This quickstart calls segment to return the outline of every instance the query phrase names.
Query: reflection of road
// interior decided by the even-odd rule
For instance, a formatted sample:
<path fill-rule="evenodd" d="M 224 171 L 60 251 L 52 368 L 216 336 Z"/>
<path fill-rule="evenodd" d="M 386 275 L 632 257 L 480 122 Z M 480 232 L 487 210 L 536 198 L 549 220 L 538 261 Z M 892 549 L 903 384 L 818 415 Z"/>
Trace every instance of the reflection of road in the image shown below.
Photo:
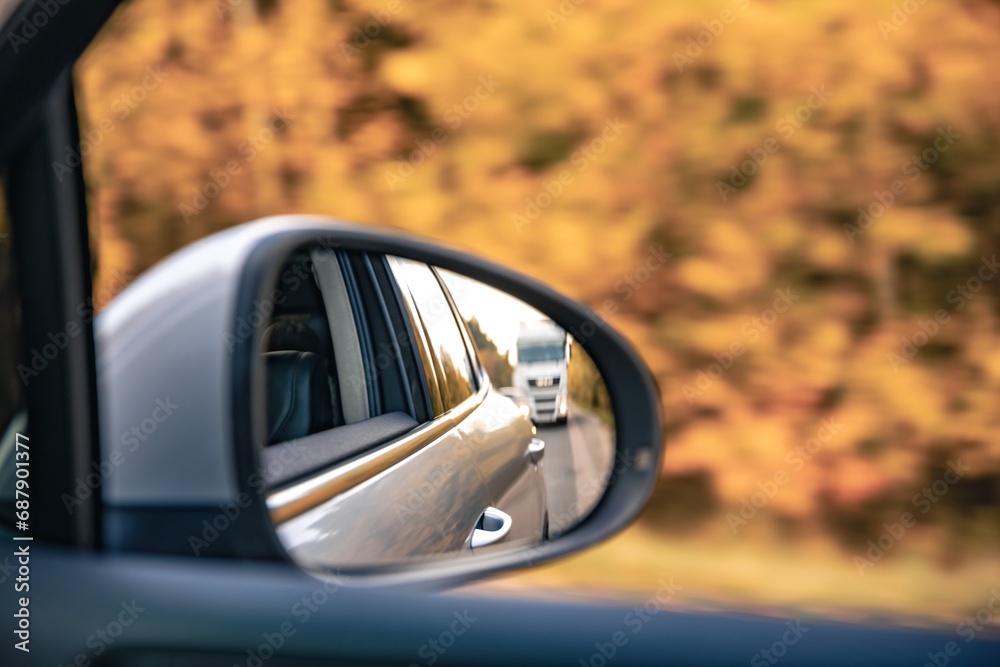
<path fill-rule="evenodd" d="M 557 535 L 573 525 L 592 508 L 603 492 L 612 465 L 614 454 L 613 431 L 595 415 L 585 412 L 574 404 L 570 404 L 568 423 L 564 426 L 539 426 L 538 435 L 546 444 L 543 468 L 546 485 L 547 503 L 549 513 L 550 535 Z"/>

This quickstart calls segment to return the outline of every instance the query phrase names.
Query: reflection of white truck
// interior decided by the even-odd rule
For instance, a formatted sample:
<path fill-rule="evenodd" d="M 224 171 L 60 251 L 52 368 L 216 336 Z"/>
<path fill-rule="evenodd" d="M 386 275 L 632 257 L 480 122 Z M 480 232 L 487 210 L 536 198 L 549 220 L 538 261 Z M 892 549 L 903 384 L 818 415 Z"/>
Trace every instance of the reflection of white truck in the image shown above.
<path fill-rule="evenodd" d="M 520 327 L 516 343 L 516 362 L 513 369 L 513 384 L 529 398 L 531 418 L 535 423 L 566 423 L 568 411 L 568 367 L 571 339 L 565 330 L 549 320 L 523 322 Z"/>

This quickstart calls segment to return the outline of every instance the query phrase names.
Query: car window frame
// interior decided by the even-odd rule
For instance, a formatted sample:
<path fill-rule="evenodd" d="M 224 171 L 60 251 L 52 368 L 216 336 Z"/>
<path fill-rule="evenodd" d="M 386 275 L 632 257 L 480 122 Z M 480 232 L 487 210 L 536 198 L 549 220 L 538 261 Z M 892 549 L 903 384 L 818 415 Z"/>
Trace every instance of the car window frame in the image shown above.
<path fill-rule="evenodd" d="M 60 177 L 50 168 L 63 146 L 79 144 L 79 125 L 72 74 L 63 68 L 40 97 L 37 108 L 25 122 L 6 125 L 0 135 L 0 162 L 8 170 L 4 195 L 18 271 L 18 289 L 22 311 L 21 353 L 26 360 L 52 342 L 51 335 L 64 342 L 25 386 L 24 396 L 28 417 L 32 470 L 30 478 L 31 507 L 30 538 L 38 542 L 58 543 L 96 551 L 103 547 L 102 483 L 81 485 L 100 458 L 93 316 L 94 312 L 91 255 L 84 179 L 81 168 Z M 16 76 L 29 75 L 42 80 L 46 73 L 18 67 L 0 56 L 0 90 L 6 89 Z M 85 37 L 92 14 L 52 59 L 67 55 L 77 39 Z M 0 116 L 17 114 L 25 102 L 23 98 L 6 107 Z M 47 41 L 40 38 L 31 42 L 31 47 L 40 47 Z M 29 9 L 32 3 L 25 2 L 18 11 Z M 71 19 L 67 11 L 60 20 Z M 48 31 L 47 38 L 59 33 Z"/>
<path fill-rule="evenodd" d="M 387 255 L 380 253 L 364 253 L 365 261 L 373 285 L 380 296 L 380 305 L 385 309 L 382 315 L 386 318 L 402 376 L 412 401 L 414 419 L 422 424 L 432 421 L 435 417 L 431 408 L 429 390 L 420 354 L 419 342 L 413 335 L 413 328 L 400 289 L 388 264 Z M 401 335 L 406 335 L 406 340 L 401 339 Z"/>
<path fill-rule="evenodd" d="M 11 393 L 4 397 L 11 400 L 10 405 L 0 405 L 0 453 L 0 523 L 13 527 L 17 518 L 15 484 L 16 449 L 21 440 L 27 441 L 27 406 L 26 387 L 18 370 L 26 361 L 23 337 L 24 333 L 23 311 L 21 307 L 21 287 L 19 277 L 19 261 L 13 249 L 13 224 L 7 211 L 6 194 L 8 188 L 7 169 L 5 165 L 0 165 L 0 267 L 0 302 L 9 300 L 11 314 L 0 319 L 0 329 L 9 329 L 9 336 L 3 336 L 4 348 L 0 352 L 10 363 L 9 368 L 5 362 L 3 370 L 11 372 L 9 377 L 0 377 L 0 382 L 6 384 L 10 382 Z M 3 467 L 6 463 L 10 468 L 9 488 Z"/>
<path fill-rule="evenodd" d="M 340 326 L 354 326 L 358 335 L 358 345 L 365 371 L 366 392 L 369 398 L 367 418 L 355 422 L 339 424 L 315 433 L 321 433 L 364 422 L 392 413 L 402 412 L 421 425 L 434 420 L 437 415 L 431 415 L 427 405 L 427 385 L 422 377 L 414 377 L 413 370 L 422 367 L 415 359 L 415 354 L 423 354 L 423 350 L 414 351 L 411 345 L 401 345 L 396 325 L 411 328 L 411 323 L 400 299 L 399 287 L 382 254 L 336 251 L 335 258 L 346 288 L 350 309 L 351 323 L 345 322 Z M 398 377 L 388 378 L 380 371 L 375 347 L 378 343 L 371 319 L 374 315 L 382 318 L 383 337 L 387 337 L 395 358 Z M 407 400 L 407 410 L 391 409 L 382 402 L 380 389 L 387 380 L 392 382 Z M 284 441 L 265 445 L 264 449 L 272 448 L 291 441 Z M 335 374 L 330 377 L 334 383 L 340 384 L 340 378 Z M 323 285 L 317 282 L 316 286 L 322 297 Z M 276 321 L 272 315 L 267 322 L 268 326 Z M 323 316 L 329 316 L 322 301 Z M 359 453 L 375 450 L 379 445 Z M 377 307 L 378 313 L 368 312 Z"/>
<path fill-rule="evenodd" d="M 437 344 L 432 338 L 430 330 L 424 320 L 421 308 L 411 290 L 407 287 L 413 302 L 414 311 L 411 315 L 419 320 L 422 328 L 427 337 L 426 346 L 437 380 L 439 395 L 444 412 L 462 403 L 470 396 L 476 395 L 480 389 L 479 376 L 482 370 L 477 363 L 478 359 L 470 355 L 468 342 L 461 318 L 457 313 L 450 293 L 433 266 L 426 263 L 399 257 L 400 261 L 409 262 L 427 269 L 444 297 L 444 306 L 459 336 L 469 373 L 469 394 L 456 402 L 450 399 L 446 401 L 446 394 L 443 388 L 448 385 L 449 379 L 445 373 L 443 361 L 436 352 Z"/>
<path fill-rule="evenodd" d="M 424 384 L 427 390 L 431 409 L 431 422 L 447 412 L 440 387 L 440 380 L 437 361 L 429 342 L 429 333 L 418 312 L 415 299 L 408 286 L 403 283 L 392 269 L 391 257 L 386 257 L 390 277 L 397 290 L 403 305 L 403 309 L 416 343 L 421 362 L 419 366 L 422 372 Z"/>
<path fill-rule="evenodd" d="M 358 278 L 350 261 L 346 254 L 342 252 L 336 252 L 336 258 L 340 266 L 353 316 L 353 323 L 356 329 L 365 375 L 366 390 L 368 398 L 368 420 L 382 413 L 381 395 L 376 384 L 381 382 L 381 378 L 374 372 L 376 359 L 372 349 L 372 335 L 365 301 L 361 293 Z"/>
<path fill-rule="evenodd" d="M 355 318 L 363 344 L 362 348 L 367 380 L 371 394 L 369 402 L 371 417 L 402 411 L 421 423 L 431 420 L 423 405 L 422 388 L 411 378 L 415 365 L 409 346 L 400 342 L 400 326 L 405 333 L 408 322 L 394 310 L 399 308 L 394 292 L 385 284 L 385 276 L 380 276 L 378 256 L 365 252 L 343 252 L 342 271 L 350 274 L 347 278 L 357 296 L 357 301 L 352 303 L 352 307 L 363 310 L 363 315 Z M 394 393 L 406 403 L 401 409 L 385 402 Z M 387 364 L 383 363 L 386 354 L 394 358 Z"/>
<path fill-rule="evenodd" d="M 467 354 L 472 368 L 473 389 L 478 392 L 487 375 L 479 357 L 467 323 L 463 317 L 446 282 L 436 267 L 428 265 L 438 282 L 447 300 L 466 347 Z"/>

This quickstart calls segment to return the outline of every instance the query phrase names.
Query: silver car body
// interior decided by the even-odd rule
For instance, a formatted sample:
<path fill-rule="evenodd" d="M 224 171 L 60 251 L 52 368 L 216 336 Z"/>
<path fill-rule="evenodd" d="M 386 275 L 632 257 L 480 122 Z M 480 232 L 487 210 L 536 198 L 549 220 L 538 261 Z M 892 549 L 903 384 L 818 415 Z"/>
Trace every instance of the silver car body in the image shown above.
<path fill-rule="evenodd" d="M 102 459 L 115 464 L 104 485 L 104 500 L 110 507 L 212 507 L 236 502 L 246 480 L 235 480 L 230 460 L 234 448 L 253 445 L 232 442 L 232 347 L 256 341 L 233 339 L 236 299 L 245 258 L 269 236 L 292 226 L 314 229 L 321 223 L 308 216 L 283 216 L 228 230 L 186 247 L 147 271 L 110 303 L 95 321 L 100 406 Z M 532 426 L 513 403 L 494 390 L 477 362 L 477 391 L 460 406 L 419 425 L 415 431 L 435 430 L 440 436 L 403 459 L 326 502 L 275 525 L 280 539 L 295 560 L 305 564 L 365 565 L 446 553 L 472 553 L 472 534 L 483 511 L 494 507 L 510 517 L 509 533 L 498 544 L 526 543 L 542 538 L 546 503 L 541 463 L 525 456 L 533 437 Z"/>

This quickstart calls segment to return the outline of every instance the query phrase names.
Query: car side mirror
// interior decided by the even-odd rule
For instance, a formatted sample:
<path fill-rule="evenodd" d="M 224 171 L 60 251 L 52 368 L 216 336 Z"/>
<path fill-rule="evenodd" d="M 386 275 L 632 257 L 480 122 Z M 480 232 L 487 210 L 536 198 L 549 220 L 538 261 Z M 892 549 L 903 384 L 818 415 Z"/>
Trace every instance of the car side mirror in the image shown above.
<path fill-rule="evenodd" d="M 593 312 L 531 279 L 471 255 L 409 236 L 307 216 L 280 216 L 237 227 L 193 244 L 152 268 L 108 306 L 96 321 L 103 460 L 115 462 L 103 485 L 105 540 L 110 548 L 200 556 L 290 559 L 305 568 L 367 583 L 453 583 L 558 557 L 598 542 L 624 527 L 643 506 L 657 477 L 662 439 L 655 384 L 633 348 Z"/>

